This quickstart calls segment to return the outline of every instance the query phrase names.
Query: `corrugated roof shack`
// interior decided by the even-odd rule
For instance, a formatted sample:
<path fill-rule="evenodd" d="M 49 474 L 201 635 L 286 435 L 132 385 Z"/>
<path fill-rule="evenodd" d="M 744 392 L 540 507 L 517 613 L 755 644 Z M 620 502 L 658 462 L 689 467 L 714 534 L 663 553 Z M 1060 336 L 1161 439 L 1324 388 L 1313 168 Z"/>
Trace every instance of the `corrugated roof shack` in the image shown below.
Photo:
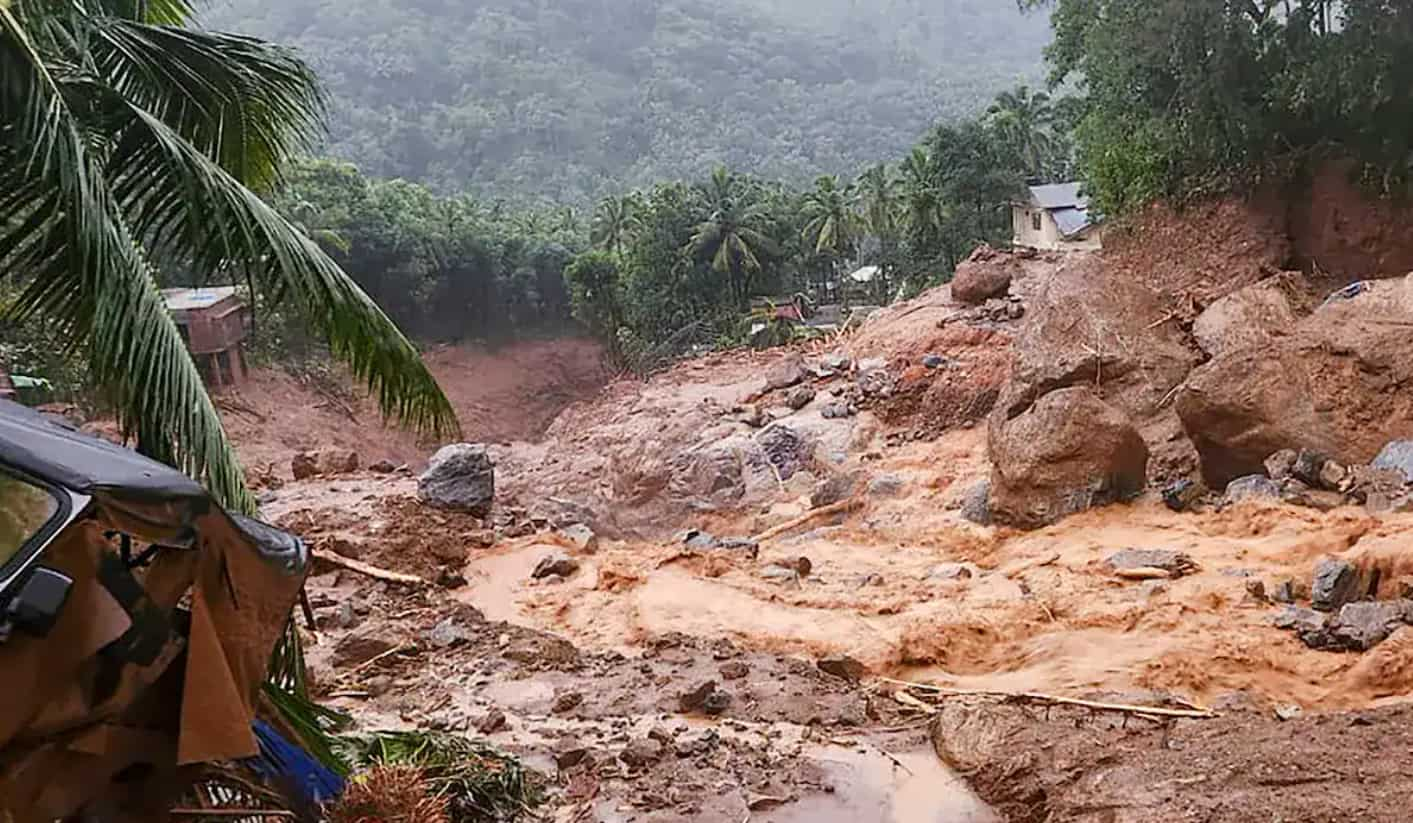
<path fill-rule="evenodd" d="M 163 294 L 167 307 L 177 324 L 205 380 L 216 387 L 241 383 L 246 375 L 242 346 L 249 333 L 252 319 L 249 307 L 232 286 L 164 289 Z"/>
<path fill-rule="evenodd" d="M 1050 251 L 1095 250 L 1102 248 L 1102 216 L 1092 210 L 1078 183 L 1027 186 L 1025 198 L 1012 203 L 1014 236 L 1012 245 Z"/>

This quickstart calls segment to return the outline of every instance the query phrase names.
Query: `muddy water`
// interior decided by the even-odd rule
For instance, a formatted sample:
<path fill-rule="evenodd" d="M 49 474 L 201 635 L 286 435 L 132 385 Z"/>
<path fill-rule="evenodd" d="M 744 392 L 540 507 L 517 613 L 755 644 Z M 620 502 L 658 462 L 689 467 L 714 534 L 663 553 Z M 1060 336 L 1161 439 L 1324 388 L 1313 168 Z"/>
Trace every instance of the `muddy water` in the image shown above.
<path fill-rule="evenodd" d="M 878 752 L 832 746 L 810 749 L 807 754 L 822 764 L 835 783 L 835 792 L 830 795 L 815 795 L 756 819 L 778 823 L 855 823 L 859 821 L 878 821 L 882 823 L 991 823 L 1000 821 L 970 790 L 960 778 L 945 768 L 930 750 L 894 754 L 890 757 Z"/>

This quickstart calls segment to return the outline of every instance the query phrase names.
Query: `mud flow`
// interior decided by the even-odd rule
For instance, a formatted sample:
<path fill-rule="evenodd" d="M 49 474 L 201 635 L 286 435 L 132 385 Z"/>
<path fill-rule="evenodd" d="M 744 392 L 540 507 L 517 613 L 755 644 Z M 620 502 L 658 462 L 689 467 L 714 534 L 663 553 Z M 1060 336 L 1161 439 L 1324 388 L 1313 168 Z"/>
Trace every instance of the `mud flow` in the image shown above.
<path fill-rule="evenodd" d="M 288 445 L 247 430 L 281 479 L 265 488 L 264 513 L 309 539 L 322 559 L 310 589 L 317 621 L 308 650 L 321 695 L 365 725 L 463 730 L 522 756 L 549 780 L 551 819 L 571 821 L 1094 821 L 1406 819 L 1413 761 L 1404 706 L 1413 681 L 1413 504 L 1406 472 L 1413 472 L 1413 383 L 1405 324 L 1413 322 L 1413 283 L 1286 270 L 1296 251 L 1251 204 L 1227 204 L 1187 216 L 1153 213 L 1143 230 L 1163 239 L 1190 219 L 1243 239 L 1222 265 L 1204 245 L 1184 272 L 1161 243 L 1051 256 L 981 250 L 957 272 L 970 303 L 943 287 L 879 311 L 851 335 L 783 350 L 708 355 L 643 381 L 586 379 L 587 365 L 527 386 L 448 377 L 459 406 L 511 412 L 531 394 L 554 399 L 543 423 L 441 452 L 336 442 L 359 459 L 322 462 L 317 435 Z"/>

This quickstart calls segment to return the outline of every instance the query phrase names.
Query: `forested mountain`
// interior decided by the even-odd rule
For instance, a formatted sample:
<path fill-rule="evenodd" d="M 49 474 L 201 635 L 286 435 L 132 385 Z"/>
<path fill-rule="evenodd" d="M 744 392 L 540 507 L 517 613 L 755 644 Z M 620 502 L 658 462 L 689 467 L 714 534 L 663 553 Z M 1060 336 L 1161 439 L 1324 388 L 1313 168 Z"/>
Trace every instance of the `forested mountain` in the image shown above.
<path fill-rule="evenodd" d="M 870 163 L 904 153 L 935 122 L 979 113 L 998 91 L 1041 77 L 1041 50 L 1050 33 L 1044 15 L 1025 17 L 1007 0 L 409 0 L 216 0 L 202 18 L 207 25 L 292 45 L 314 65 L 332 92 L 330 154 L 353 161 L 369 174 L 422 181 L 446 191 L 470 190 L 484 197 L 580 202 L 666 178 L 699 177 L 718 165 L 801 183 L 823 172 L 853 173 Z"/>

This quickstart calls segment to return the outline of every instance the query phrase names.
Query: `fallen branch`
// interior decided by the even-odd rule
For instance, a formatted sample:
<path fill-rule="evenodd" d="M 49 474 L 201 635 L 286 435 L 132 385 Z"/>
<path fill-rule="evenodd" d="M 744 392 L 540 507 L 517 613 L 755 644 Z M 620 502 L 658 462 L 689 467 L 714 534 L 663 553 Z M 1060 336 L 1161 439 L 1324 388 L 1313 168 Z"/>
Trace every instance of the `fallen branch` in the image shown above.
<path fill-rule="evenodd" d="M 419 576 L 391 571 L 384 569 L 330 552 L 313 552 L 315 559 L 322 560 L 376 579 L 392 582 L 415 585 L 428 585 L 427 581 Z"/>
<path fill-rule="evenodd" d="M 1060 705 L 1069 705 L 1103 711 L 1110 711 L 1131 714 L 1166 717 L 1209 719 L 1217 717 L 1217 713 L 1204 708 L 1181 709 L 1101 702 L 1030 692 L 1007 692 L 1003 691 L 958 689 L 879 677 L 879 681 L 949 696 L 972 696 L 995 697 L 1012 700 L 1022 700 Z"/>
<path fill-rule="evenodd" d="M 840 513 L 850 512 L 862 506 L 862 500 L 855 498 L 815 509 L 801 516 L 781 524 L 752 537 L 751 540 L 758 543 L 773 539 L 792 530 L 821 518 Z"/>

